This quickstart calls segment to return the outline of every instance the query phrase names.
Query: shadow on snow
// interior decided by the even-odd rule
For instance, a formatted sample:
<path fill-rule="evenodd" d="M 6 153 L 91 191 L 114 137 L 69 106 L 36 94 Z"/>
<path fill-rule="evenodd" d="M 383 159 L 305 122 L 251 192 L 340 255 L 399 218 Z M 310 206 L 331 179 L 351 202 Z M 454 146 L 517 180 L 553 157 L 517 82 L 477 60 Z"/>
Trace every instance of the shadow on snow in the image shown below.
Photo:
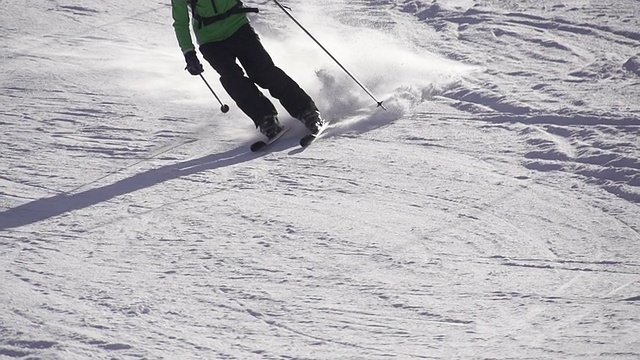
<path fill-rule="evenodd" d="M 19 227 L 40 222 L 67 213 L 111 200 L 116 197 L 150 187 L 167 181 L 194 174 L 226 167 L 256 159 L 268 153 L 283 151 L 296 145 L 296 139 L 288 138 L 273 144 L 263 152 L 253 153 L 244 146 L 222 153 L 209 155 L 199 158 L 146 171 L 108 185 L 71 194 L 65 193 L 35 200 L 13 208 L 0 212 L 0 230 Z"/>

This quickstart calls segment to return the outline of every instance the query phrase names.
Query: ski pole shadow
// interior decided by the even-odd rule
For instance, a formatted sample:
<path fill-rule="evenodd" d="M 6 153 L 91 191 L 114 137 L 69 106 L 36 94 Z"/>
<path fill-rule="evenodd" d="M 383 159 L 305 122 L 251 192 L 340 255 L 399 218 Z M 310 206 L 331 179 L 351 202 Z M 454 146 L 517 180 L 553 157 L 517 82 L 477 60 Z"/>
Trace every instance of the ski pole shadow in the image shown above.
<path fill-rule="evenodd" d="M 171 180 L 207 171 L 226 167 L 250 161 L 263 156 L 269 153 L 283 151 L 295 145 L 293 141 L 282 141 L 271 145 L 268 151 L 253 153 L 245 145 L 222 153 L 208 155 L 195 159 L 181 162 L 145 171 L 107 185 L 73 193 L 64 193 L 49 197 L 41 198 L 0 212 L 0 230 L 9 229 L 32 224 L 111 200 L 116 197 L 154 186 Z"/>

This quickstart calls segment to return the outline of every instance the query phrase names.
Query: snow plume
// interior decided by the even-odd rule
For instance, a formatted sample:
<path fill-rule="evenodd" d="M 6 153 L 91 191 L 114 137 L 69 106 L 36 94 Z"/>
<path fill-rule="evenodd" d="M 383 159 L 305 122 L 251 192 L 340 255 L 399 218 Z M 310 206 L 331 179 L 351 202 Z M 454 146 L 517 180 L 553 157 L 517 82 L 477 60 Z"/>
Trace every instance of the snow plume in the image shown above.
<path fill-rule="evenodd" d="M 341 23 L 325 14 L 320 18 L 313 9 L 305 9 L 305 12 L 294 14 L 310 33 L 387 108 L 386 112 L 376 106 L 376 102 L 310 38 L 292 22 L 287 23 L 285 32 L 280 29 L 276 30 L 260 21 L 254 23 L 276 64 L 292 76 L 314 99 L 325 116 L 335 121 L 347 131 L 361 132 L 393 122 L 430 97 L 436 89 L 444 87 L 470 72 L 473 68 L 438 56 L 423 50 L 393 34 L 392 30 L 353 26 Z"/>

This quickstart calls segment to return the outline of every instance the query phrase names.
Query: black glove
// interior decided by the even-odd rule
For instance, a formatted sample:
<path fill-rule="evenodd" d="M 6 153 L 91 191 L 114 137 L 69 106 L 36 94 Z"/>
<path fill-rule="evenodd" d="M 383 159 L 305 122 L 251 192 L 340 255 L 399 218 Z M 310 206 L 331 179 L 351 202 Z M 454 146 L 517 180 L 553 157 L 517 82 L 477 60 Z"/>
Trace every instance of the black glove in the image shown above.
<path fill-rule="evenodd" d="M 184 54 L 186 62 L 186 67 L 185 69 L 192 75 L 197 75 L 201 74 L 204 70 L 202 65 L 199 60 L 194 50 L 190 50 L 192 51 L 189 51 Z"/>

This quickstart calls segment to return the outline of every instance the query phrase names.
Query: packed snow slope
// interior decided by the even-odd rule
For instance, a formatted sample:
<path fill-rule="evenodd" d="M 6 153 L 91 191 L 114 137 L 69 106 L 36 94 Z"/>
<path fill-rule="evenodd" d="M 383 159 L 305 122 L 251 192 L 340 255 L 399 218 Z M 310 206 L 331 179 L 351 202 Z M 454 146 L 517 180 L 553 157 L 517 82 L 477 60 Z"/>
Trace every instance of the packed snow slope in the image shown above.
<path fill-rule="evenodd" d="M 304 26 L 389 109 L 383 111 L 271 1 L 245 2 L 262 10 L 251 19 L 277 64 L 308 90 L 332 124 L 325 137 L 303 151 L 296 144 L 304 129 L 282 110 L 281 120 L 294 128 L 267 152 L 252 155 L 248 146 L 260 136 L 220 87 L 215 72 L 206 64 L 204 75 L 232 110 L 224 115 L 200 78 L 187 75 L 173 32 L 169 1 L 40 0 L 36 1 L 0 1 L 0 154 L 0 359 L 640 359 L 640 4 L 637 0 L 600 1 L 576 0 L 537 1 L 495 0 L 404 1 L 283 0 Z"/>

